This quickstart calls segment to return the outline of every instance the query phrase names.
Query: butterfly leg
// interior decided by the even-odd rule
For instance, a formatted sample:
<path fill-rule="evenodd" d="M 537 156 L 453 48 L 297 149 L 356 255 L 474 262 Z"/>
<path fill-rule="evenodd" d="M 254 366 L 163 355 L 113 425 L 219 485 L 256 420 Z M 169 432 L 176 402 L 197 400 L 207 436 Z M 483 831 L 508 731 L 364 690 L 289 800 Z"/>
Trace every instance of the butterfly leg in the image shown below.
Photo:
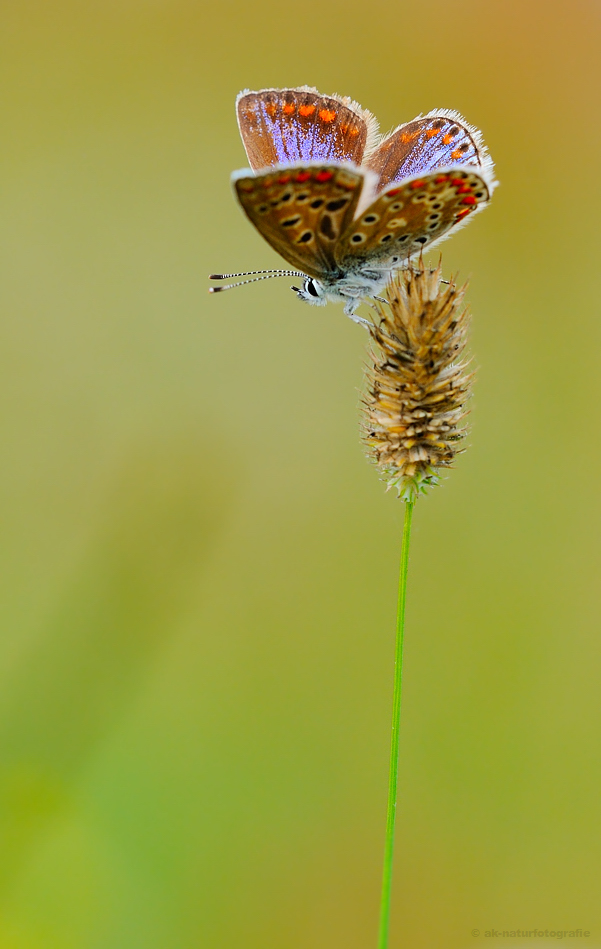
<path fill-rule="evenodd" d="M 418 276 L 424 271 L 411 268 L 407 268 L 414 276 Z M 448 285 L 450 285 L 450 281 L 445 279 L 441 278 L 441 283 Z M 428 269 L 430 274 L 434 273 L 433 269 Z M 375 297 L 373 299 L 381 299 Z"/>
<path fill-rule="evenodd" d="M 357 315 L 355 311 L 360 301 L 355 298 L 351 298 L 344 308 L 344 312 L 350 319 L 356 323 L 367 327 L 370 326 L 369 321 Z"/>

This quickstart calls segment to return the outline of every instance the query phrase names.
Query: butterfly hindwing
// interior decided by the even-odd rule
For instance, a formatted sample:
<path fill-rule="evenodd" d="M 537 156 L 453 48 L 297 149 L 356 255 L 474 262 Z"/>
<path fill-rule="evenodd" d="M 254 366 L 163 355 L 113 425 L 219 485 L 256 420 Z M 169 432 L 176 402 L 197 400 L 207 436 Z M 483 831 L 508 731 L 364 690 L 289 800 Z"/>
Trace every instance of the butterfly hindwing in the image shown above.
<path fill-rule="evenodd" d="M 308 275 L 317 278 L 332 274 L 336 269 L 334 249 L 340 237 L 351 226 L 365 177 L 359 170 L 342 165 L 317 164 L 283 168 L 256 176 L 248 172 L 239 172 L 234 175 L 234 184 L 239 202 L 252 223 L 273 248 L 288 262 Z"/>
<path fill-rule="evenodd" d="M 456 112 L 443 110 L 432 112 L 401 126 L 384 138 L 366 161 L 366 166 L 372 169 L 380 178 L 379 187 L 384 189 L 388 184 L 455 164 L 459 164 L 492 170 L 492 164 L 478 130 L 469 124 Z"/>
<path fill-rule="evenodd" d="M 268 89 L 257 92 L 246 91 L 239 95 L 236 104 L 239 127 L 250 165 L 256 171 L 283 164 L 306 162 L 349 162 L 360 165 L 366 148 L 371 146 L 378 126 L 372 115 L 350 99 L 336 96 L 325 96 L 308 87 L 293 89 Z"/>
<path fill-rule="evenodd" d="M 345 232 L 336 246 L 336 261 L 343 271 L 356 269 L 363 264 L 374 262 L 377 266 L 397 266 L 424 248 L 446 236 L 449 231 L 488 203 L 491 190 L 484 177 L 468 167 L 460 166 L 408 180 L 381 193 L 371 205 L 362 211 Z"/>

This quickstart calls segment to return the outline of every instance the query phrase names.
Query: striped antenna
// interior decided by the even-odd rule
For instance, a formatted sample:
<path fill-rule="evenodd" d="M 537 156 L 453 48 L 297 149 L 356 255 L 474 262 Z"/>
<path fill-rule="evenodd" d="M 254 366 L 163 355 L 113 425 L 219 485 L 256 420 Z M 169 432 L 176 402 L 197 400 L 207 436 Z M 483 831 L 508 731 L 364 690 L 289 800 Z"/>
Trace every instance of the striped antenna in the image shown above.
<path fill-rule="evenodd" d="M 208 292 L 215 293 L 220 292 L 262 280 L 285 276 L 294 276 L 305 277 L 305 273 L 291 270 L 266 270 L 262 271 L 258 271 L 239 273 L 235 273 L 219 275 L 215 274 L 210 275 L 209 279 L 218 280 L 228 279 L 241 276 L 252 276 L 252 279 L 245 280 L 223 286 L 216 286 L 210 287 Z"/>
<path fill-rule="evenodd" d="M 209 279 L 218 280 L 247 276 L 253 276 L 259 274 L 269 274 L 287 276 L 305 276 L 305 274 L 297 271 L 282 269 L 275 269 L 273 270 L 263 270 L 246 272 L 223 274 L 213 274 L 209 275 Z"/>

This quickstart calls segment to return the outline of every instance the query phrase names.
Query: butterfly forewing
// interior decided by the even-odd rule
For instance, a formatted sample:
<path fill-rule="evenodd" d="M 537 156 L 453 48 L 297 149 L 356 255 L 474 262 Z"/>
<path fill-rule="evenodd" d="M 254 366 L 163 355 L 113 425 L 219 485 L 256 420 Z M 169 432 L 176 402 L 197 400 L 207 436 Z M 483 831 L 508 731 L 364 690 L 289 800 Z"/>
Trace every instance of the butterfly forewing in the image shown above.
<path fill-rule="evenodd" d="M 342 270 L 357 270 L 363 264 L 373 263 L 382 267 L 398 266 L 423 248 L 441 239 L 452 229 L 486 204 L 490 197 L 490 190 L 483 177 L 465 166 L 445 170 L 407 181 L 380 194 L 372 204 L 361 213 L 345 232 L 336 246 L 336 260 Z"/>
<path fill-rule="evenodd" d="M 241 134 L 250 165 L 256 171 L 277 165 L 311 161 L 324 162 L 336 161 L 360 164 L 369 138 L 373 135 L 375 122 L 371 114 L 350 100 L 332 96 L 322 96 L 315 90 L 301 88 L 297 89 L 273 89 L 241 93 L 237 101 L 237 114 Z"/>
<path fill-rule="evenodd" d="M 324 164 L 285 168 L 257 176 L 246 173 L 236 173 L 234 184 L 239 201 L 248 217 L 268 243 L 287 261 L 310 276 L 318 278 L 330 275 L 337 270 L 334 249 L 340 237 L 351 225 L 364 180 L 362 173 L 349 167 Z"/>
<path fill-rule="evenodd" d="M 487 167 L 491 164 L 478 131 L 466 123 L 457 113 L 439 112 L 420 118 L 401 126 L 384 139 L 366 161 L 366 166 L 372 169 L 380 178 L 379 187 L 383 188 L 391 183 L 455 164 L 467 165 L 477 167 Z"/>

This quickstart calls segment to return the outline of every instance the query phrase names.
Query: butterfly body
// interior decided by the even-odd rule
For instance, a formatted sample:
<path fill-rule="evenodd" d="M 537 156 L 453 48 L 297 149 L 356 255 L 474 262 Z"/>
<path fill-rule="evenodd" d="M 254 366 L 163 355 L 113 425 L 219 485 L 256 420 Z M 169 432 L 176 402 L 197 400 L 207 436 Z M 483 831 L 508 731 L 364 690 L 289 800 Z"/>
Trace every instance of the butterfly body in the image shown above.
<path fill-rule="evenodd" d="M 360 302 L 367 297 L 374 298 L 383 290 L 387 283 L 391 272 L 382 272 L 366 271 L 354 273 L 335 273 L 319 281 L 311 277 L 306 277 L 301 288 L 292 287 L 300 299 L 310 304 L 323 306 L 330 302 L 341 302 L 345 304 L 345 314 L 356 320 L 355 312 Z"/>
<path fill-rule="evenodd" d="M 378 295 L 394 272 L 458 228 L 488 204 L 495 185 L 491 163 L 479 133 L 456 113 L 443 110 L 419 117 L 379 140 L 375 118 L 348 98 L 322 96 L 310 87 L 242 93 L 237 100 L 238 122 L 251 167 L 232 176 L 237 199 L 248 217 L 267 242 L 305 277 L 303 288 L 293 288 L 304 301 L 319 306 L 331 300 L 345 302 L 345 312 L 353 317 L 361 300 Z"/>

